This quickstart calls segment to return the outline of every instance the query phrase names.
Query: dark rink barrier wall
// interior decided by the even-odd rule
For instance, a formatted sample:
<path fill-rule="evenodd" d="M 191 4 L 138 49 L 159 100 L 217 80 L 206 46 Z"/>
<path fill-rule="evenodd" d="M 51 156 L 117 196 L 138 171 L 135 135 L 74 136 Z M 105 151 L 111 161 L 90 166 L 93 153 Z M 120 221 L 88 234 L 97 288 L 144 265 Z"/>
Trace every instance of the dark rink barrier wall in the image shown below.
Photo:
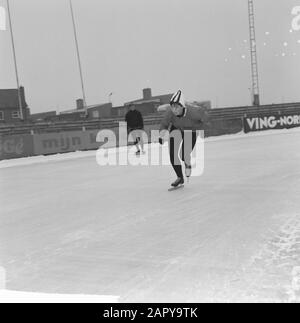
<path fill-rule="evenodd" d="M 98 149 L 102 143 L 95 140 L 99 130 L 91 130 L 81 131 L 77 131 L 68 131 L 48 133 L 28 135 L 20 135 L 0 136 L 0 160 L 23 157 L 71 152 L 83 150 L 87 150 Z M 251 117 L 224 119 L 212 119 L 205 130 L 205 137 L 226 135 L 242 132 L 257 131 L 269 129 L 268 124 L 272 125 L 271 129 L 274 129 L 275 120 L 282 120 L 283 116 L 276 116 L 277 119 L 263 119 L 263 121 L 256 121 L 262 117 Z M 159 123 L 145 124 L 145 130 L 148 136 L 149 141 L 151 140 L 150 131 L 159 129 Z M 299 119 L 299 125 L 296 117 L 286 119 L 287 125 L 282 121 L 282 126 L 287 127 L 300 126 L 300 116 Z M 106 130 L 110 130 L 114 132 L 117 139 L 116 146 L 127 145 L 127 142 L 119 142 L 119 127 L 114 127 Z M 121 123 L 121 126 L 126 134 L 126 126 Z M 278 121 L 275 128 L 281 127 L 280 121 Z M 112 146 L 106 144 L 106 148 Z M 291 123 L 293 119 L 293 124 Z"/>
<path fill-rule="evenodd" d="M 69 131 L 27 135 L 20 135 L 0 136 L 0 160 L 32 156 L 45 155 L 78 151 L 98 149 L 104 142 L 97 142 L 96 139 L 99 130 L 89 130 L 85 131 Z M 235 119 L 219 120 L 212 120 L 209 125 L 205 130 L 205 137 L 237 133 L 243 131 L 243 121 L 240 117 Z M 110 130 L 114 132 L 117 138 L 116 145 L 117 146 L 127 145 L 127 140 L 119 142 L 119 126 L 105 130 Z M 151 141 L 150 131 L 159 129 L 159 123 L 153 124 L 145 125 L 145 130 L 148 136 L 148 140 Z M 121 123 L 122 131 L 126 133 L 126 126 Z M 106 148 L 115 146 L 106 144 Z M 157 141 L 156 137 L 153 141 Z"/>
<path fill-rule="evenodd" d="M 71 152 L 79 150 L 84 150 L 95 149 L 99 147 L 99 143 L 96 142 L 97 130 L 91 131 L 75 131 L 55 133 L 43 134 L 37 134 L 33 135 L 34 155 L 43 155 L 59 153 Z"/>
<path fill-rule="evenodd" d="M 32 135 L 28 135 L 24 134 L 26 135 L 16 135 L 4 136 L 0 136 L 0 160 L 24 157 L 33 156 L 34 154 L 33 136 Z"/>
<path fill-rule="evenodd" d="M 96 142 L 96 136 L 98 132 L 97 130 L 91 131 L 80 131 L 66 132 L 43 134 L 0 136 L 0 160 L 32 156 L 71 152 L 79 150 L 97 149 L 100 144 Z"/>
<path fill-rule="evenodd" d="M 218 136 L 230 134 L 235 134 L 240 132 L 243 131 L 243 122 L 242 118 L 236 118 L 232 119 L 220 119 L 212 120 L 208 126 L 205 130 L 205 137 L 216 136 Z"/>
<path fill-rule="evenodd" d="M 104 138 L 107 132 L 107 130 L 111 140 L 110 134 L 115 134 L 116 141 L 110 141 L 110 143 L 106 143 L 106 148 L 123 145 L 127 145 L 127 131 L 126 126 L 122 126 L 123 137 L 123 141 L 119 142 L 119 127 L 107 129 L 100 129 L 105 131 L 102 141 L 97 142 L 96 140 L 99 130 L 77 131 L 68 131 L 56 133 L 51 133 L 27 135 L 20 135 L 0 136 L 0 160 L 32 156 L 45 155 L 78 151 L 98 149 L 105 142 Z M 145 125 L 145 131 L 150 139 L 150 131 L 159 128 L 159 125 Z"/>

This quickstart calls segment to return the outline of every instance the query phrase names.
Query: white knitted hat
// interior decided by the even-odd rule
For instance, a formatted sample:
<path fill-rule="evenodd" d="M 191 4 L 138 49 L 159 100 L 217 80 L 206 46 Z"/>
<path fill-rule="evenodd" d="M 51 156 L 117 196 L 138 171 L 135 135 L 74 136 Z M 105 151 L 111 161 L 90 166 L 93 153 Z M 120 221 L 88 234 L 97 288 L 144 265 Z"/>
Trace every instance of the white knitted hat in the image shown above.
<path fill-rule="evenodd" d="M 174 93 L 170 101 L 170 105 L 175 104 L 179 104 L 183 107 L 185 107 L 185 102 L 183 94 L 182 94 L 181 90 L 179 90 L 175 93 Z"/>

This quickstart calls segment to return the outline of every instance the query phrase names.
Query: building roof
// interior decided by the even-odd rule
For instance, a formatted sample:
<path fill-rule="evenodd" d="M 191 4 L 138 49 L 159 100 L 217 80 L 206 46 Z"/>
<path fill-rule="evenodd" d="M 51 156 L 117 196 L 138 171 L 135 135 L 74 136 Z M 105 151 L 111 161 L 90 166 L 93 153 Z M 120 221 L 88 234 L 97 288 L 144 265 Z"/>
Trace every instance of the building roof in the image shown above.
<path fill-rule="evenodd" d="M 41 112 L 37 113 L 31 113 L 30 116 L 33 117 L 37 117 L 35 118 L 41 117 L 52 116 L 56 115 L 56 111 L 52 110 L 54 111 Z"/>
<path fill-rule="evenodd" d="M 18 90 L 16 89 L 0 89 L 0 108 L 19 108 Z M 22 87 L 20 87 L 21 93 L 21 99 L 22 107 L 25 108 L 28 106 L 25 100 L 24 88 Z"/>
<path fill-rule="evenodd" d="M 161 103 L 165 103 L 169 102 L 173 94 L 172 92 L 171 94 L 169 94 L 153 96 L 149 99 L 143 99 L 143 98 L 128 102 L 127 102 L 124 104 L 125 106 L 131 104 L 135 104 L 152 103 L 156 103 L 154 102 Z"/>
<path fill-rule="evenodd" d="M 65 114 L 80 113 L 84 113 L 85 111 L 85 109 L 70 109 L 72 110 L 68 110 L 60 112 L 60 114 Z M 89 105 L 87 107 L 87 110 L 92 109 L 104 107 L 111 106 L 111 103 L 105 103 L 101 104 Z"/>
<path fill-rule="evenodd" d="M 70 114 L 79 113 L 83 113 L 86 111 L 83 109 L 73 109 L 71 110 L 61 111 L 60 114 Z"/>
<path fill-rule="evenodd" d="M 110 102 L 106 103 L 91 105 L 87 106 L 88 111 L 90 109 L 105 108 L 112 108 L 112 103 Z"/>
<path fill-rule="evenodd" d="M 159 99 L 150 99 L 146 100 L 142 99 L 140 99 L 138 100 L 132 101 L 124 104 L 124 106 L 128 106 L 129 104 L 140 105 L 138 104 L 153 103 L 159 103 L 162 101 Z"/>

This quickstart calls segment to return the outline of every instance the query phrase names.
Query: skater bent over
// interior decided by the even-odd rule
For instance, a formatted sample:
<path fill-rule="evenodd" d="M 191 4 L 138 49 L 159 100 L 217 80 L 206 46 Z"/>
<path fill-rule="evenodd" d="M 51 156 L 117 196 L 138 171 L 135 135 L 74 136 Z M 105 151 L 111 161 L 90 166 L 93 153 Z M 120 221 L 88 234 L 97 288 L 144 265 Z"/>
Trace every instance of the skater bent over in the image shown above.
<path fill-rule="evenodd" d="M 137 149 L 136 153 L 138 156 L 141 152 L 144 153 L 144 146 L 142 134 L 142 131 L 144 127 L 143 117 L 139 111 L 134 108 L 136 107 L 132 104 L 129 105 L 129 110 L 126 115 L 125 118 L 126 123 L 127 121 L 127 131 L 128 135 L 132 135 L 133 136 L 134 144 L 135 144 Z"/>
<path fill-rule="evenodd" d="M 182 171 L 182 160 L 185 165 L 185 173 L 186 177 L 190 177 L 192 168 L 191 163 L 191 154 L 197 141 L 197 130 L 204 130 L 204 125 L 208 120 L 208 113 L 206 112 L 206 108 L 196 103 L 191 103 L 185 102 L 181 91 L 179 89 L 172 97 L 169 104 L 162 105 L 158 107 L 158 111 L 165 111 L 165 114 L 161 122 L 159 143 L 163 144 L 164 133 L 168 130 L 170 131 L 169 146 L 170 161 L 177 176 L 177 179 L 170 186 L 176 187 L 184 183 L 184 177 Z"/>

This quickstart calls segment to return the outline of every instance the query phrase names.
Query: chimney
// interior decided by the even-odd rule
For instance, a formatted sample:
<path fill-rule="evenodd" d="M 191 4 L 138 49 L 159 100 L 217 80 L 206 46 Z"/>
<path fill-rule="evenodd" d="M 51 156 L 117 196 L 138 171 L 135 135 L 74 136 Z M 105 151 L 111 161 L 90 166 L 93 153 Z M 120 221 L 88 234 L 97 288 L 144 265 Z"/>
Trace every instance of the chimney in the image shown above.
<path fill-rule="evenodd" d="M 20 86 L 20 90 L 22 102 L 22 107 L 23 105 L 23 104 L 25 101 L 25 91 L 23 86 Z"/>
<path fill-rule="evenodd" d="M 146 88 L 144 89 L 143 90 L 143 99 L 146 100 L 150 100 L 152 97 L 151 88 Z"/>
<path fill-rule="evenodd" d="M 21 102 L 22 108 L 26 108 L 25 95 L 25 91 L 23 86 L 20 86 L 19 91 L 20 89 Z M 18 90 L 17 88 L 16 92 L 17 90 L 16 94 L 17 93 L 16 95 L 18 96 Z"/>
<path fill-rule="evenodd" d="M 84 109 L 83 99 L 78 99 L 77 98 L 76 103 L 77 110 L 81 110 Z"/>

